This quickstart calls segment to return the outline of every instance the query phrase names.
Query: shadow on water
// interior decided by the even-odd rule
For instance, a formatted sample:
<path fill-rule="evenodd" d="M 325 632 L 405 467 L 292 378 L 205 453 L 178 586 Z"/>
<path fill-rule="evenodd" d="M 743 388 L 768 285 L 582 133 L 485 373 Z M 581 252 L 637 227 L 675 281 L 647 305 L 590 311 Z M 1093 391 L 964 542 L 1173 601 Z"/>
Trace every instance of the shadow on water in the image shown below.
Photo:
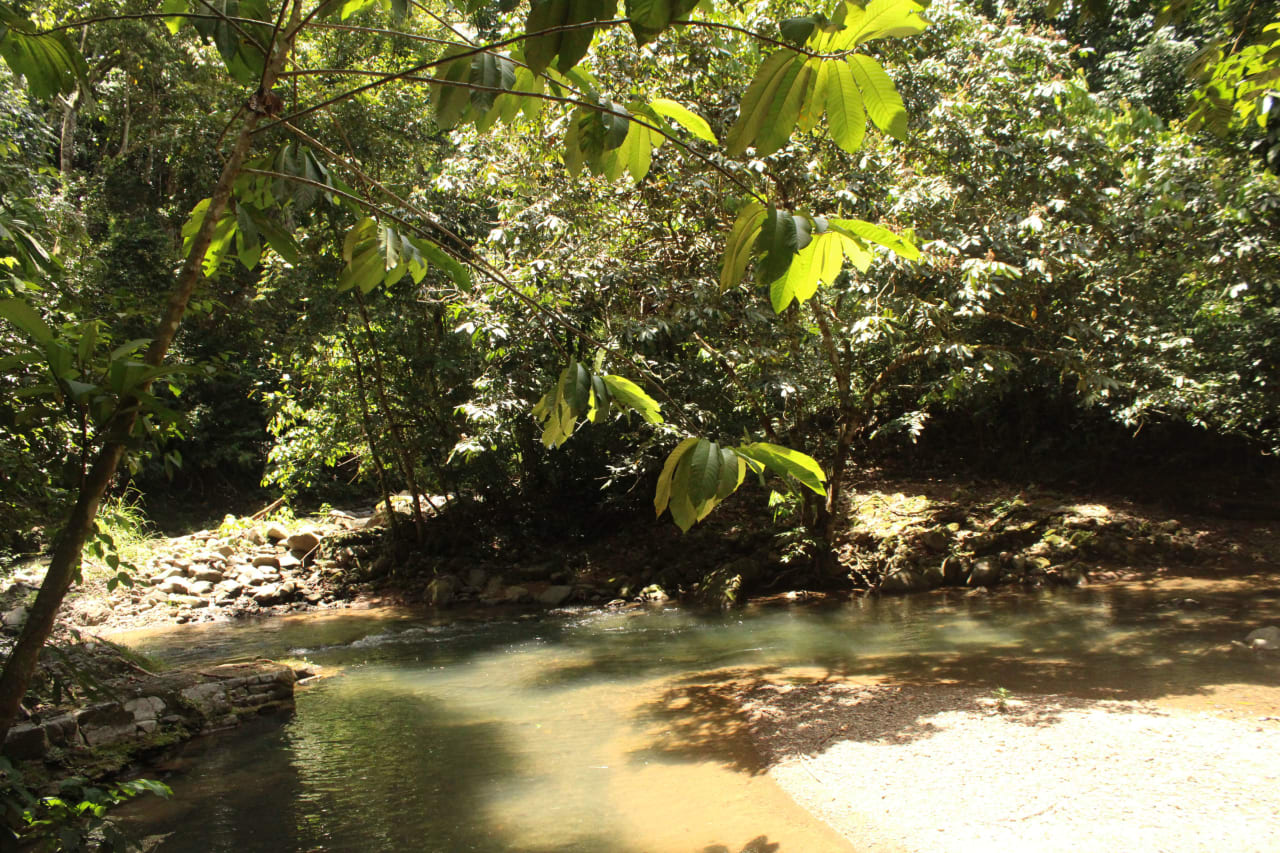
<path fill-rule="evenodd" d="M 165 658 L 210 659 L 232 655 L 304 656 L 347 672 L 299 694 L 297 715 L 286 726 L 217 739 L 176 783 L 177 800 L 130 807 L 148 833 L 172 833 L 158 851 L 474 851 L 478 853 L 550 853 L 554 851 L 767 853 L 796 851 L 794 825 L 782 831 L 760 775 L 783 757 L 820 752 L 840 740 L 909 742 L 935 735 L 940 712 L 992 709 L 994 687 L 1011 691 L 1004 719 L 1027 726 L 1053 725 L 1074 708 L 1095 707 L 1099 699 L 1139 700 L 1208 695 L 1221 686 L 1280 687 L 1280 662 L 1229 645 L 1260 624 L 1280 621 L 1280 591 L 1271 578 L 1256 577 L 1234 585 L 1188 583 L 1175 593 L 1132 586 L 1037 595 L 967 597 L 954 591 L 905 599 L 861 600 L 819 608 L 752 609 L 732 614 L 700 614 L 674 609 L 633 613 L 578 612 L 482 621 L 412 614 L 266 623 L 260 633 L 243 626 L 155 637 L 150 648 Z M 680 811 L 681 824 L 706 833 L 666 833 Z M 721 805 L 731 789 L 737 805 Z"/>
<path fill-rule="evenodd" d="M 205 742 L 205 752 L 175 784 L 179 795 L 170 801 L 141 801 L 124 812 L 149 834 L 169 836 L 155 849 L 160 853 L 237 853 L 304 850 L 347 851 L 411 850 L 506 851 L 514 848 L 488 825 L 483 791 L 491 779 L 516 777 L 519 773 L 499 724 L 473 721 L 427 698 L 371 686 L 338 702 L 322 701 L 323 686 L 299 703 L 299 712 L 287 725 L 268 730 L 265 722 L 246 732 Z M 425 824 L 417 815 L 448 815 Z M 183 795 L 196 789 L 199 797 Z"/>

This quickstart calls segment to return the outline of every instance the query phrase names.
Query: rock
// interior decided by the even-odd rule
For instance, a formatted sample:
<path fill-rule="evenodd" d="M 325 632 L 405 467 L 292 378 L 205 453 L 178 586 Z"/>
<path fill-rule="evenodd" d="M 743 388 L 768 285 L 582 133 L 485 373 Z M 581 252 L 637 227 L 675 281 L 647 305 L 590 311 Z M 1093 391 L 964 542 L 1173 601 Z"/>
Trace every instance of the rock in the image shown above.
<path fill-rule="evenodd" d="M 172 595 L 167 599 L 172 603 L 177 605 L 196 609 L 208 606 L 208 601 L 201 597 L 193 595 Z"/>
<path fill-rule="evenodd" d="M 487 580 L 481 597 L 488 598 L 499 598 L 503 597 L 503 590 L 504 584 L 502 576 L 495 576 Z"/>
<path fill-rule="evenodd" d="M 527 588 L 520 586 L 511 586 L 506 589 L 504 600 L 510 603 L 519 603 L 526 602 L 531 600 L 531 596 Z"/>
<path fill-rule="evenodd" d="M 50 747 L 47 735 L 43 727 L 35 725 L 29 722 L 22 722 L 11 727 L 3 745 L 3 754 L 17 760 L 34 760 L 42 758 Z"/>
<path fill-rule="evenodd" d="M 130 713 L 136 722 L 152 721 L 157 720 L 166 707 L 164 701 L 158 697 L 140 697 L 127 701 L 124 705 L 124 710 Z"/>
<path fill-rule="evenodd" d="M 958 586 L 964 583 L 969 570 L 964 559 L 955 555 L 951 555 L 944 559 L 942 566 L 946 583 Z"/>
<path fill-rule="evenodd" d="M 1272 626 L 1265 626 L 1251 632 L 1245 639 L 1245 643 L 1251 648 L 1259 650 L 1274 651 L 1280 651 L 1280 627 Z"/>
<path fill-rule="evenodd" d="M 981 587 L 995 585 L 1000 579 L 1000 570 L 999 565 L 987 558 L 974 563 L 968 582 L 968 586 Z"/>
<path fill-rule="evenodd" d="M 468 571 L 467 578 L 467 586 L 476 589 L 480 589 L 484 587 L 488 578 L 487 572 L 483 569 L 479 568 L 473 568 Z"/>
<path fill-rule="evenodd" d="M 279 585 L 275 584 L 264 584 L 256 589 L 252 595 L 254 601 L 261 605 L 271 605 L 279 602 L 282 598 Z"/>
<path fill-rule="evenodd" d="M 280 568 L 279 556 L 272 554 L 258 554 L 253 556 L 252 561 L 252 566 L 260 568 L 266 566 L 277 569 Z"/>
<path fill-rule="evenodd" d="M 235 550 L 230 544 L 223 544 L 215 549 L 219 555 L 225 558 L 230 558 L 235 554 Z"/>
<path fill-rule="evenodd" d="M 194 571 L 193 576 L 196 581 L 210 582 L 215 584 L 221 582 L 224 578 L 223 572 L 213 568 L 201 568 Z"/>
<path fill-rule="evenodd" d="M 651 584 L 641 590 L 639 596 L 642 600 L 659 603 L 669 601 L 669 596 L 661 586 L 657 584 Z"/>
<path fill-rule="evenodd" d="M 41 723 L 41 728 L 43 729 L 50 744 L 56 746 L 79 745 L 79 729 L 73 714 L 64 714 Z"/>
<path fill-rule="evenodd" d="M 213 593 L 215 588 L 214 584 L 208 581 L 198 581 L 191 585 L 191 594 L 199 596 L 207 596 Z"/>
<path fill-rule="evenodd" d="M 277 567 L 281 570 L 291 570 L 301 567 L 303 563 L 300 559 L 288 553 L 281 555 L 277 557 Z"/>
<path fill-rule="evenodd" d="M 17 606 L 6 612 L 0 618 L 3 624 L 6 629 L 19 629 L 26 621 L 28 612 L 26 606 Z"/>
<path fill-rule="evenodd" d="M 557 585 L 548 587 L 537 596 L 537 600 L 541 603 L 550 606 L 558 606 L 566 601 L 573 594 L 573 587 L 566 585 Z"/>
<path fill-rule="evenodd" d="M 892 594 L 924 591 L 930 588 L 929 582 L 922 573 L 909 569 L 901 569 L 886 576 L 881 582 L 879 591 Z"/>
<path fill-rule="evenodd" d="M 177 576 L 171 576 L 161 583 L 158 588 L 161 592 L 172 595 L 186 596 L 191 594 L 191 587 L 186 580 Z"/>
<path fill-rule="evenodd" d="M 930 528 L 923 531 L 919 536 L 919 540 L 922 545 L 931 551 L 938 552 L 947 550 L 949 546 L 949 538 L 944 531 L 936 528 Z"/>
<path fill-rule="evenodd" d="M 134 716 L 117 702 L 97 704 L 73 713 L 80 732 L 88 746 L 93 747 L 117 742 L 134 735 L 136 731 Z"/>
<path fill-rule="evenodd" d="M 284 527 L 278 523 L 272 523 L 263 529 L 263 533 L 268 539 L 275 540 L 287 540 L 290 536 L 289 531 Z"/>
<path fill-rule="evenodd" d="M 426 588 L 426 596 L 428 601 L 432 606 L 439 607 L 447 606 L 453 599 L 457 592 L 460 585 L 457 579 L 451 575 L 440 575 L 433 579 Z"/>
<path fill-rule="evenodd" d="M 234 580 L 224 580 L 215 587 L 214 592 L 220 598 L 236 598 L 244 589 L 246 585 Z"/>
<path fill-rule="evenodd" d="M 266 544 L 267 540 L 263 532 L 260 529 L 254 528 L 246 535 L 246 539 L 253 545 L 261 545 Z"/>
<path fill-rule="evenodd" d="M 321 536 L 312 531 L 304 531 L 293 534 L 287 538 L 286 543 L 290 550 L 296 552 L 308 553 L 317 548 L 321 540 Z"/>

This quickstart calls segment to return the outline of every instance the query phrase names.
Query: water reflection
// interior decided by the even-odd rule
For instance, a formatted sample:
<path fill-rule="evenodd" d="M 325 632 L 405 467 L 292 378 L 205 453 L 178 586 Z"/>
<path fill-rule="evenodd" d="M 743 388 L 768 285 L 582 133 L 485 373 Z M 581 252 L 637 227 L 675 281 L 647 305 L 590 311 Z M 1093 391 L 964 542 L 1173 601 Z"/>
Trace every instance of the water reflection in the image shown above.
<path fill-rule="evenodd" d="M 294 718 L 212 741 L 170 780 L 178 796 L 172 804 L 137 804 L 131 813 L 148 832 L 169 834 L 160 851 L 617 851 L 844 851 L 851 848 L 781 794 L 763 772 L 777 756 L 760 752 L 739 702 L 756 694 L 791 710 L 777 725 L 814 732 L 805 748 L 820 748 L 828 737 L 911 739 L 930 736 L 907 699 L 926 691 L 936 704 L 971 702 L 974 687 L 1090 698 L 1152 698 L 1196 695 L 1224 685 L 1280 686 L 1280 662 L 1229 646 L 1254 626 L 1280 619 L 1280 596 L 1265 577 L 1250 583 L 1205 583 L 1170 594 L 1137 586 L 1037 595 L 971 597 L 950 593 L 895 600 L 862 600 L 816 608 L 758 608 L 738 614 L 698 614 L 673 608 L 642 613 L 567 612 L 551 616 L 424 615 L 400 611 L 270 620 L 253 626 L 215 626 L 133 635 L 128 642 L 162 659 L 187 663 L 247 656 L 305 656 L 319 664 L 345 667 L 342 675 L 300 692 Z M 858 697 L 858 732 L 824 730 L 834 683 L 846 692 L 872 682 L 889 687 Z M 1039 709 L 1025 713 L 1027 724 L 1053 725 L 1054 714 Z"/>

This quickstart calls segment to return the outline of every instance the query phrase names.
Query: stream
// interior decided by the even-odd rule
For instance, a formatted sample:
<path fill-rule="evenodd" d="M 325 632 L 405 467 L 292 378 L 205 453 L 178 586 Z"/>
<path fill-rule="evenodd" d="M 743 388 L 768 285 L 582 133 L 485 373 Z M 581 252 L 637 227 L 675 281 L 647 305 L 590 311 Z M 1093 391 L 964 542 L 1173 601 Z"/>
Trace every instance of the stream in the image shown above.
<path fill-rule="evenodd" d="M 563 610 L 546 613 L 355 611 L 119 634 L 113 638 L 171 665 L 204 664 L 245 657 L 304 658 L 337 674 L 299 688 L 294 716 L 255 720 L 232 733 L 197 740 L 159 771 L 176 793 L 169 802 L 147 797 L 119 811 L 133 835 L 164 836 L 156 850 L 210 853 L 305 851 L 607 851 L 611 853 L 844 852 L 855 848 L 784 795 L 753 756 L 750 740 L 705 736 L 724 709 L 671 700 L 683 685 L 761 676 L 776 679 L 840 677 L 869 683 L 952 684 L 1012 692 L 1210 704 L 1228 693 L 1233 704 L 1247 706 L 1259 690 L 1268 702 L 1280 681 L 1280 664 L 1229 646 L 1255 626 L 1280 622 L 1280 582 L 1257 576 L 1227 581 L 1179 580 L 1091 589 L 968 597 L 957 591 L 896 599 L 862 599 L 818 605 L 756 606 L 729 615 L 697 613 L 675 607 L 637 611 Z"/>

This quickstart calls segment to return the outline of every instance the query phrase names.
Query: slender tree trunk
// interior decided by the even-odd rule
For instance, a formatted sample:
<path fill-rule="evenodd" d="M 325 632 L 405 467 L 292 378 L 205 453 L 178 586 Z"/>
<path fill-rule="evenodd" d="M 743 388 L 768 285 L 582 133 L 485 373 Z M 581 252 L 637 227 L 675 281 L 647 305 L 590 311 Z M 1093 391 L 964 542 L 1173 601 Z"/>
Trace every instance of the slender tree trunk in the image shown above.
<path fill-rule="evenodd" d="M 49 568 L 17 642 L 0 672 L 0 746 L 12 725 L 38 663 L 39 653 L 54 628 L 56 616 L 81 562 L 83 549 L 93 530 L 95 516 L 104 495 L 112 481 L 138 419 L 140 404 L 136 397 L 125 396 L 104 428 L 105 438 L 67 520 L 54 543 Z M 179 275 L 145 358 L 146 365 L 160 367 L 172 343 L 192 295 L 201 277 L 202 265 L 216 226 L 229 202 L 235 181 L 251 146 L 252 132 L 262 115 L 249 110 L 211 196 L 207 212 Z M 263 89 L 271 89 L 291 48 L 300 15 L 300 4 L 294 1 L 289 24 L 278 42 L 263 78 Z M 146 392 L 149 382 L 139 390 Z"/>
<path fill-rule="evenodd" d="M 389 514 L 389 524 L 395 537 L 399 523 L 391 503 L 391 496 L 382 462 L 373 437 L 375 433 L 368 404 L 365 377 L 359 352 L 350 335 L 344 331 L 344 339 L 351 357 L 355 370 L 357 391 L 360 403 L 362 428 L 375 470 L 381 493 Z"/>
<path fill-rule="evenodd" d="M 59 146 L 59 168 L 64 181 L 69 179 L 73 168 L 79 99 L 78 89 L 64 103 Z"/>
<path fill-rule="evenodd" d="M 416 535 L 418 544 L 423 545 L 426 540 L 425 518 L 422 513 L 420 499 L 420 491 L 415 471 L 414 461 L 405 441 L 401 427 L 390 407 L 386 392 L 386 377 L 376 343 L 371 349 L 373 358 L 374 387 L 400 461 L 403 475 L 412 492 Z M 354 292 L 366 334 L 373 342 L 373 334 L 363 296 L 357 287 Z"/>

